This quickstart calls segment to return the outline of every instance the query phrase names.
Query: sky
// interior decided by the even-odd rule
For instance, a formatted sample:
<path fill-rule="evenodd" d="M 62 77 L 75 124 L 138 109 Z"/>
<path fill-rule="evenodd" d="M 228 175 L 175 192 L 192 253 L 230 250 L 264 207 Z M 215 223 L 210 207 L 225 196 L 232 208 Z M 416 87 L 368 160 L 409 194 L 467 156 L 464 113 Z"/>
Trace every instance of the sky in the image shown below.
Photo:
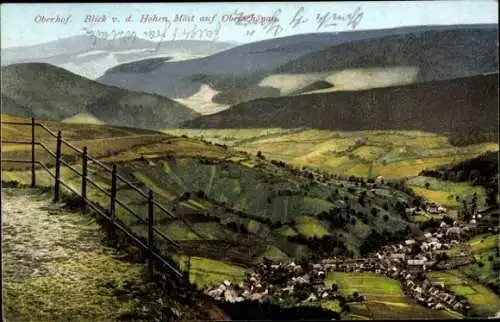
<path fill-rule="evenodd" d="M 314 2 L 292 2 L 170 3 L 94 3 L 20 4 L 1 4 L 1 47 L 5 48 L 38 44 L 78 35 L 96 35 L 110 39 L 119 35 L 134 35 L 154 41 L 182 39 L 194 39 L 243 43 L 303 33 L 392 28 L 402 26 L 493 23 L 498 23 L 498 0 L 473 0 L 469 1 L 449 0 L 441 1 Z M 156 22 L 140 23 L 142 15 L 166 17 L 167 21 L 160 19 Z M 247 25 L 226 21 L 231 15 L 234 17 L 247 16 Z M 106 22 L 86 21 L 87 15 L 99 17 L 106 16 Z M 273 18 L 278 21 L 262 22 L 261 17 Z M 175 16 L 183 14 L 182 21 L 175 21 Z M 194 16 L 194 21 L 187 19 Z"/>

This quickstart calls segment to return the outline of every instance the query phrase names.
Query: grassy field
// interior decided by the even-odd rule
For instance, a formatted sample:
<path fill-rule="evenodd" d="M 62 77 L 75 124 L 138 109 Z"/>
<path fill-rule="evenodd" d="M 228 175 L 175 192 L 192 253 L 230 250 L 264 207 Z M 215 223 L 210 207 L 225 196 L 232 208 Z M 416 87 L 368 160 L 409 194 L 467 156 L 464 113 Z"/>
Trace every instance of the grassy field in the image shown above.
<path fill-rule="evenodd" d="M 460 318 L 460 315 L 454 312 L 442 311 L 437 311 L 425 308 L 419 305 L 410 298 L 405 296 L 402 291 L 399 282 L 384 276 L 372 273 L 353 273 L 333 272 L 328 274 L 325 284 L 329 286 L 333 283 L 337 284 L 341 294 L 346 295 L 350 295 L 354 292 L 364 295 L 366 299 L 364 302 L 350 304 L 351 312 L 345 315 L 345 319 L 416 319 L 443 318 L 447 319 Z"/>
<path fill-rule="evenodd" d="M 148 130 L 93 124 L 76 124 L 48 121 L 43 120 L 43 124 L 47 126 L 53 132 L 61 131 L 63 139 L 80 148 L 88 147 L 88 154 L 97 157 L 108 156 L 122 151 L 126 151 L 136 146 L 145 145 L 161 142 L 169 138 L 168 136 L 162 133 Z M 2 125 L 2 137 L 6 140 L 24 141 L 31 142 L 31 126 L 7 125 Z M 6 159 L 20 159 L 31 160 L 31 145 L 9 144 L 2 144 L 2 157 Z M 37 126 L 35 129 L 36 141 L 44 143 L 54 154 L 56 149 L 56 138 L 42 128 Z M 48 165 L 55 165 L 54 158 L 38 145 L 35 150 L 36 159 Z M 30 119 L 2 114 L 1 117 L 2 121 L 31 123 Z M 69 160 L 78 157 L 79 153 L 62 144 L 62 153 Z M 13 163 L 6 163 L 2 168 L 23 168 Z"/>
<path fill-rule="evenodd" d="M 199 287 L 204 287 L 216 285 L 227 279 L 237 284 L 242 283 L 245 277 L 246 269 L 235 265 L 230 265 L 226 263 L 206 258 L 196 257 L 190 257 L 190 268 L 189 275 L 191 283 L 195 284 Z M 177 256 L 177 255 L 172 258 L 177 262 L 183 271 L 188 260 L 188 256 Z"/>
<path fill-rule="evenodd" d="M 446 137 L 429 133 L 414 131 L 381 131 L 339 132 L 323 130 L 294 129 L 257 129 L 211 129 L 207 130 L 193 129 L 167 129 L 163 132 L 179 135 L 179 134 L 195 137 L 202 137 L 207 140 L 227 144 L 238 149 L 254 153 L 261 151 L 267 158 L 280 160 L 300 166 L 308 166 L 324 170 L 338 175 L 352 175 L 366 177 L 375 177 L 379 175 L 389 179 L 416 176 L 421 170 L 435 168 L 445 164 L 457 162 L 477 156 L 487 151 L 498 151 L 498 143 L 485 143 L 462 147 L 455 147 L 449 144 Z"/>
<path fill-rule="evenodd" d="M 497 235 L 478 235 L 471 239 L 467 244 L 471 246 L 472 252 L 479 252 L 490 249 L 494 249 L 498 247 L 499 245 L 499 236 Z"/>
<path fill-rule="evenodd" d="M 483 284 L 483 285 L 487 285 L 491 283 L 496 286 L 500 285 L 500 276 L 497 270 L 494 269 L 494 263 L 499 261 L 499 235 L 484 235 L 475 236 L 467 243 L 471 247 L 471 251 L 477 262 L 471 264 L 459 267 L 458 270 L 466 276 Z M 461 250 L 454 248 L 449 251 L 449 255 L 456 254 Z"/>
<path fill-rule="evenodd" d="M 116 320 L 120 314 L 131 310 L 135 304 L 133 299 L 122 300 L 112 293 L 114 286 L 122 286 L 124 282 L 139 279 L 144 266 L 126 262 L 120 259 L 117 251 L 104 246 L 101 242 L 104 236 L 100 226 L 87 214 L 72 212 L 50 204 L 50 196 L 34 190 L 2 189 L 2 216 L 4 220 L 2 225 L 3 287 L 3 301 L 5 316 L 8 321 L 107 321 Z"/>
<path fill-rule="evenodd" d="M 365 295 L 367 301 L 383 300 L 391 302 L 399 302 L 404 296 L 398 281 L 389 278 L 375 273 L 353 273 L 333 272 L 328 274 L 325 283 L 329 288 L 334 283 L 338 284 L 339 292 L 344 295 L 350 295 L 354 292 L 358 292 L 363 295 Z"/>
<path fill-rule="evenodd" d="M 303 216 L 296 219 L 297 223 L 297 229 L 299 233 L 307 237 L 317 237 L 321 238 L 329 233 L 327 228 L 320 223 L 316 218 L 307 216 Z"/>
<path fill-rule="evenodd" d="M 482 316 L 490 316 L 496 314 L 500 308 L 500 298 L 486 287 L 466 277 L 464 274 L 457 270 L 450 270 L 446 271 L 437 271 L 428 273 L 427 276 L 431 281 L 443 281 L 454 293 L 464 295 L 471 304 L 476 312 Z"/>
<path fill-rule="evenodd" d="M 456 201 L 456 197 L 459 196 L 461 200 L 467 200 L 469 203 L 472 199 L 475 192 L 478 197 L 478 202 L 480 203 L 484 202 L 485 196 L 485 189 L 480 186 L 472 186 L 466 183 L 460 183 L 445 181 L 430 177 L 418 176 L 407 181 L 408 185 L 418 194 L 432 201 L 434 201 L 447 207 L 458 207 L 461 203 Z M 426 184 L 428 184 L 427 189 Z"/>

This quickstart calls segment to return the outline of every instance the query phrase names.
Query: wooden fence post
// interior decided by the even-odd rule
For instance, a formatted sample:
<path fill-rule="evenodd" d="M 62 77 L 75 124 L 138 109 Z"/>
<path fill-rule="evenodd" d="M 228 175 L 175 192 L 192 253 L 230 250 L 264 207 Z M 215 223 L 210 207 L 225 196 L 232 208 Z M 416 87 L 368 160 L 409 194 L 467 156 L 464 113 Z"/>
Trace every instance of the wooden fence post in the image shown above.
<path fill-rule="evenodd" d="M 154 246 L 154 206 L 153 191 L 149 189 L 148 202 L 148 246 L 149 250 L 148 267 L 148 274 L 151 279 L 153 278 L 154 272 L 153 254 Z"/>
<path fill-rule="evenodd" d="M 60 169 L 61 153 L 62 135 L 61 131 L 58 131 L 57 137 L 56 156 L 56 162 L 55 177 L 54 198 L 54 202 L 58 202 L 60 198 Z"/>
<path fill-rule="evenodd" d="M 81 193 L 83 204 L 84 212 L 87 208 L 87 167 L 88 161 L 87 146 L 83 147 L 82 162 L 82 174 L 81 189 Z"/>
<path fill-rule="evenodd" d="M 32 146 L 31 157 L 32 155 L 31 166 L 32 164 L 31 170 L 32 174 L 31 187 L 35 187 L 36 183 L 35 161 L 36 160 L 35 155 L 35 146 L 36 142 L 35 137 L 35 119 L 36 118 L 32 117 Z"/>
<path fill-rule="evenodd" d="M 110 210 L 109 208 L 111 222 L 110 233 L 110 239 L 114 241 L 115 239 L 115 231 L 114 226 L 116 219 L 116 206 L 117 184 L 117 168 L 116 164 L 113 164 L 112 169 L 112 174 L 110 204 Z"/>
<path fill-rule="evenodd" d="M 186 264 L 184 273 L 184 277 L 189 283 L 189 279 L 191 264 L 191 256 L 188 255 Z"/>

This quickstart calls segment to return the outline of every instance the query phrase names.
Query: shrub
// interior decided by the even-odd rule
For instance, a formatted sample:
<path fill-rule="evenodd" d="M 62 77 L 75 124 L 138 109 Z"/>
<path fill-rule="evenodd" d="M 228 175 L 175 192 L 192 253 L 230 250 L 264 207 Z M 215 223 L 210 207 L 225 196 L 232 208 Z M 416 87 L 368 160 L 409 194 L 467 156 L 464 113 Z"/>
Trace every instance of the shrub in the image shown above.
<path fill-rule="evenodd" d="M 192 195 L 188 192 L 184 192 L 186 193 L 183 193 L 179 199 L 179 201 L 184 201 L 188 200 L 191 196 Z"/>

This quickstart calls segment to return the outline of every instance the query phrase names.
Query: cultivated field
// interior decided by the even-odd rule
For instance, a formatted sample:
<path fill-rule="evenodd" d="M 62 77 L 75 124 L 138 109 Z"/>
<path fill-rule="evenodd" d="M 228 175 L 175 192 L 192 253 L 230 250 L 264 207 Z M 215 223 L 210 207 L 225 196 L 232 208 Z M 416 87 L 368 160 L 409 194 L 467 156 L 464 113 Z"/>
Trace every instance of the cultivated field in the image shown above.
<path fill-rule="evenodd" d="M 479 282 L 484 285 L 497 285 L 500 281 L 500 277 L 498 273 L 498 269 L 493 267 L 499 263 L 499 255 L 498 255 L 500 248 L 499 235 L 483 234 L 482 235 L 478 235 L 469 240 L 467 244 L 470 248 L 470 251 L 475 258 L 476 262 L 457 268 L 460 272 L 471 279 Z M 445 251 L 448 256 L 457 256 L 462 252 L 462 248 L 456 247 L 452 248 L 452 249 Z"/>
<path fill-rule="evenodd" d="M 206 140 L 226 144 L 239 150 L 243 150 L 255 154 L 260 150 L 266 158 L 285 161 L 295 165 L 311 167 L 341 175 L 352 175 L 362 177 L 376 177 L 380 175 L 388 179 L 394 179 L 417 176 L 421 170 L 435 168 L 444 164 L 453 163 L 477 156 L 487 151 L 498 151 L 498 143 L 485 143 L 462 147 L 455 147 L 450 144 L 445 136 L 415 131 L 380 131 L 338 132 L 325 130 L 289 129 L 267 129 L 257 128 L 254 129 L 166 129 L 162 132 L 178 135 L 183 134 L 194 137 L 202 137 Z"/>
<path fill-rule="evenodd" d="M 408 180 L 407 183 L 416 193 L 430 200 L 451 208 L 455 208 L 461 205 L 461 201 L 465 200 L 470 203 L 475 192 L 478 198 L 478 203 L 483 203 L 485 198 L 485 189 L 480 186 L 472 186 L 467 183 L 461 183 L 440 180 L 432 177 L 417 176 Z M 457 195 L 460 199 L 460 201 L 456 200 Z"/>
<path fill-rule="evenodd" d="M 374 319 L 403 319 L 456 318 L 461 317 L 454 312 L 429 310 L 419 305 L 410 298 L 405 296 L 398 281 L 389 278 L 384 276 L 372 273 L 351 273 L 333 272 L 328 275 L 325 282 L 328 287 L 333 283 L 337 284 L 340 293 L 344 295 L 351 295 L 355 292 L 365 296 L 366 302 L 350 304 L 351 312 L 354 316 L 346 316 L 346 318 L 353 319 L 361 318 Z"/>
<path fill-rule="evenodd" d="M 465 296 L 472 306 L 474 310 L 483 316 L 490 316 L 496 314 L 500 308 L 500 298 L 489 289 L 486 287 L 466 277 L 464 274 L 457 270 L 450 270 L 446 271 L 437 271 L 428 273 L 427 276 L 431 281 L 442 281 L 455 293 Z"/>

